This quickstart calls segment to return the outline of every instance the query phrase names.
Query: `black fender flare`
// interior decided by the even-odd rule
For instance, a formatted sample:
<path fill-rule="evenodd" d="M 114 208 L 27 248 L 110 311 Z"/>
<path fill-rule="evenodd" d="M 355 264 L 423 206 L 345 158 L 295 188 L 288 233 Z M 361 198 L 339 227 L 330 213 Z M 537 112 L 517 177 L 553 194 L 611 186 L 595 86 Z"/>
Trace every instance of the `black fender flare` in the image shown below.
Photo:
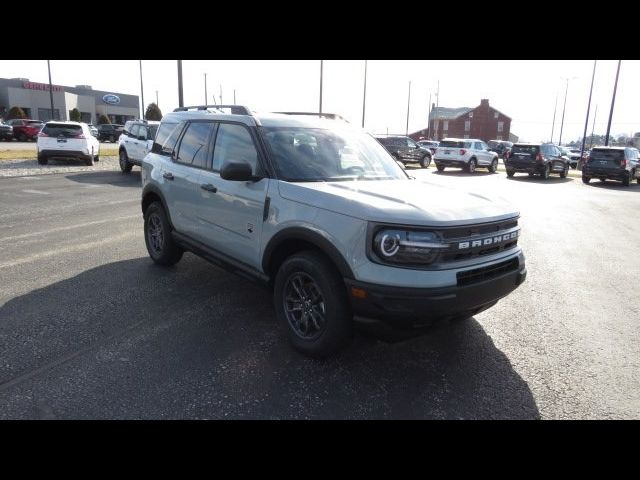
<path fill-rule="evenodd" d="M 344 278 L 356 279 L 351 268 L 339 250 L 327 239 L 319 233 L 304 227 L 290 227 L 282 230 L 275 234 L 269 241 L 264 250 L 262 258 L 262 267 L 264 272 L 268 272 L 272 254 L 284 241 L 291 240 L 303 240 L 313 245 L 329 257 Z"/>
<path fill-rule="evenodd" d="M 161 202 L 170 224 L 173 229 L 173 224 L 171 218 L 170 212 L 163 194 L 158 187 L 152 184 L 148 184 L 142 189 L 141 202 L 141 209 L 144 216 L 144 202 L 145 198 L 149 193 L 153 193 L 159 197 Z"/>

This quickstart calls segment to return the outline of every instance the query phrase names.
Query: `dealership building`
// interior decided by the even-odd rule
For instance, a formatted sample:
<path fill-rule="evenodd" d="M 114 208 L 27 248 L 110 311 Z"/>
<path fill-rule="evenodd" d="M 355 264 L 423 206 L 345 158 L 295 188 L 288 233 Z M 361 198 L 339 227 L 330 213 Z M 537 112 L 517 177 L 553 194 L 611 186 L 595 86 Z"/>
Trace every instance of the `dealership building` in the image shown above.
<path fill-rule="evenodd" d="M 139 96 L 106 91 L 93 90 L 91 86 L 85 85 L 78 85 L 74 87 L 56 85 L 52 85 L 53 101 L 53 116 L 55 120 L 69 120 L 71 111 L 76 108 L 81 112 L 81 122 L 97 124 L 99 116 L 105 114 L 112 123 L 121 124 L 140 117 Z M 21 78 L 8 79 L 0 78 L 0 118 L 4 117 L 11 107 L 20 107 L 25 113 L 27 118 L 45 121 L 51 120 L 51 101 L 49 84 L 32 82 L 27 79 Z"/>

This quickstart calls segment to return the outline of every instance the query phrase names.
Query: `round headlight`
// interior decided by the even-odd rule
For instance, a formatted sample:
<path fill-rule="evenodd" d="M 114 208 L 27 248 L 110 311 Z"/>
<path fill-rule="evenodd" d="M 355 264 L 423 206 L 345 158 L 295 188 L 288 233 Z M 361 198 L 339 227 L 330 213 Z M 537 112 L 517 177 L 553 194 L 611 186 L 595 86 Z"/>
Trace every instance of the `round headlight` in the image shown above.
<path fill-rule="evenodd" d="M 396 233 L 384 233 L 380 241 L 380 251 L 384 256 L 389 257 L 394 256 L 398 251 L 400 247 L 400 236 Z"/>

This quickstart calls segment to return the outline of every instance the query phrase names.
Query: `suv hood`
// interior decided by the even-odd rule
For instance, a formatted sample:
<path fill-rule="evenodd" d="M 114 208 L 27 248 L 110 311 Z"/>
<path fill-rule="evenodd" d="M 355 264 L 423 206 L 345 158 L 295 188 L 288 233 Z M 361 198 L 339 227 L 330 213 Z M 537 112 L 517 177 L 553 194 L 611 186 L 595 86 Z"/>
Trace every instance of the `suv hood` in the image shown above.
<path fill-rule="evenodd" d="M 500 199 L 493 200 L 478 193 L 467 192 L 425 181 L 409 180 L 391 180 L 385 181 L 311 182 L 297 183 L 279 182 L 279 189 L 282 197 L 297 202 L 321 208 L 368 221 L 415 225 L 433 226 L 460 225 L 489 222 L 518 216 L 519 212 L 505 201 Z"/>

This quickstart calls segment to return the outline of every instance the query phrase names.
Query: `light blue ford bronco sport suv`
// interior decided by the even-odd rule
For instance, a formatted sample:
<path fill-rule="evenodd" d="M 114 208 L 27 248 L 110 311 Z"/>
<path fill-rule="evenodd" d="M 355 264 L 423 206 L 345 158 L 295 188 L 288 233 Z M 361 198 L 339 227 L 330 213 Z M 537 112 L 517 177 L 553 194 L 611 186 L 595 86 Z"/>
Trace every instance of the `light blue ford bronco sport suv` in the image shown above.
<path fill-rule="evenodd" d="M 348 345 L 356 322 L 379 323 L 387 328 L 415 331 L 438 320 L 467 318 L 490 307 L 518 287 L 526 277 L 525 259 L 519 244 L 518 212 L 508 205 L 411 178 L 371 135 L 330 114 L 256 113 L 241 105 L 184 107 L 164 116 L 151 151 L 142 162 L 142 205 L 145 241 L 151 259 L 159 265 L 174 265 L 188 250 L 219 266 L 269 286 L 273 290 L 275 310 L 294 347 L 305 354 L 323 358 Z"/>

